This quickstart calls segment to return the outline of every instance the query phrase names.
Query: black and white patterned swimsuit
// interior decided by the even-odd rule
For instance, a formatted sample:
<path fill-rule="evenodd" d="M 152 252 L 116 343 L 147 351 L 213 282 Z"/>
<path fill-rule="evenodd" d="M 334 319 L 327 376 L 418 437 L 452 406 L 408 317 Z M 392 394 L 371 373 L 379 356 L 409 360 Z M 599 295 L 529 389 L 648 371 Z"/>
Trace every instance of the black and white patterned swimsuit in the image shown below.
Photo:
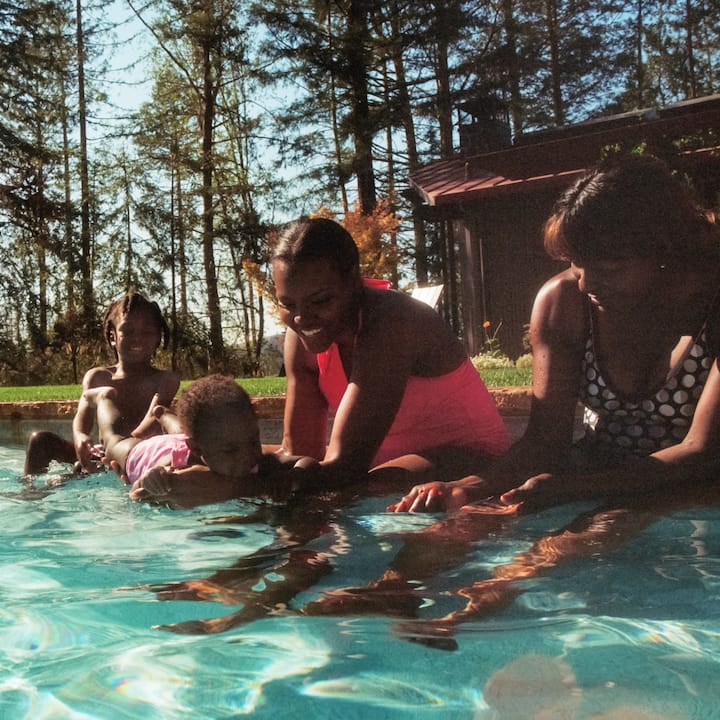
<path fill-rule="evenodd" d="M 621 398 L 608 385 L 597 367 L 591 324 L 582 365 L 580 400 L 585 405 L 583 423 L 586 439 L 612 449 L 631 453 L 638 456 L 645 456 L 666 447 L 678 444 L 686 436 L 692 421 L 697 404 L 706 382 L 714 357 L 708 346 L 704 329 L 697 337 L 677 372 L 652 396 L 631 402 Z"/>

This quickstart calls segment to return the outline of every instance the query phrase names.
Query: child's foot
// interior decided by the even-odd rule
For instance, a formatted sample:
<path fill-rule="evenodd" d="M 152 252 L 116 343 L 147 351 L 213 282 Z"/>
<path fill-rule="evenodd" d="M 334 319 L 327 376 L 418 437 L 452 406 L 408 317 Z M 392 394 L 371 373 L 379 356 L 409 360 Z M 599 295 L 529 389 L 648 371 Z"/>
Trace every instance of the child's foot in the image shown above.
<path fill-rule="evenodd" d="M 138 425 L 131 433 L 131 436 L 137 438 L 144 438 L 154 433 L 157 428 L 157 424 L 158 420 L 166 410 L 164 406 L 160 404 L 159 394 L 155 393 L 152 398 L 145 416 Z"/>

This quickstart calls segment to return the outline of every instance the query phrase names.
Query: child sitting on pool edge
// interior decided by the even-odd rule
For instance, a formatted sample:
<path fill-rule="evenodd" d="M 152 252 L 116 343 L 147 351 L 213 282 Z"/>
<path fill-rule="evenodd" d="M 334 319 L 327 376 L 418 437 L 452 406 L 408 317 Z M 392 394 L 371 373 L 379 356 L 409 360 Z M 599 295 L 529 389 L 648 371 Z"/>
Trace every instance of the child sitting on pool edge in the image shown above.
<path fill-rule="evenodd" d="M 232 377 L 214 374 L 191 383 L 177 401 L 177 416 L 155 401 L 151 403 L 146 416 L 130 437 L 116 433 L 118 413 L 114 400 L 115 390 L 109 387 L 89 390 L 84 395 L 87 402 L 96 408 L 99 430 L 105 449 L 105 457 L 131 486 L 130 497 L 135 500 L 158 502 L 184 507 L 221 502 L 242 497 L 268 497 L 282 499 L 291 492 L 291 474 L 282 471 L 291 469 L 291 462 L 283 463 L 272 453 L 263 453 L 257 420 L 249 396 Z M 142 437 L 156 421 L 169 433 L 150 437 Z"/>
<path fill-rule="evenodd" d="M 160 403 L 167 405 L 171 403 L 179 387 L 179 377 L 174 371 L 158 368 L 153 365 L 153 358 L 159 346 L 167 347 L 170 331 L 158 303 L 149 300 L 139 292 L 129 292 L 110 304 L 103 319 L 103 330 L 108 349 L 114 357 L 110 364 L 91 368 L 85 374 L 82 381 L 82 391 L 111 385 L 116 391 L 115 400 L 122 418 L 116 425 L 115 431 L 128 436 L 141 421 L 154 395 L 158 395 Z M 46 430 L 33 432 L 28 441 L 23 474 L 27 475 L 47 472 L 50 461 L 74 464 L 74 472 L 98 472 L 102 455 L 91 436 L 96 420 L 94 410 L 81 395 L 72 424 L 72 441 Z M 148 434 L 162 431 L 156 424 Z"/>

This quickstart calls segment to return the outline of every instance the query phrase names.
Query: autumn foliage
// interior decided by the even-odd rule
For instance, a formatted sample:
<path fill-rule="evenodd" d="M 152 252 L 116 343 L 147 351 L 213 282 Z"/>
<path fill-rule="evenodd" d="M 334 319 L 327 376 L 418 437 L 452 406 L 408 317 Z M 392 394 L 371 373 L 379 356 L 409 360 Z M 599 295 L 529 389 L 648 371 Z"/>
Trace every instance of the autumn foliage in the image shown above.
<path fill-rule="evenodd" d="M 398 253 L 396 239 L 401 220 L 394 212 L 388 200 L 380 200 L 371 214 L 364 214 L 357 208 L 347 213 L 340 223 L 352 236 L 359 249 L 361 274 L 366 277 L 389 278 L 393 276 L 396 270 L 398 261 Z M 322 208 L 311 216 L 337 219 L 332 211 L 326 208 Z"/>

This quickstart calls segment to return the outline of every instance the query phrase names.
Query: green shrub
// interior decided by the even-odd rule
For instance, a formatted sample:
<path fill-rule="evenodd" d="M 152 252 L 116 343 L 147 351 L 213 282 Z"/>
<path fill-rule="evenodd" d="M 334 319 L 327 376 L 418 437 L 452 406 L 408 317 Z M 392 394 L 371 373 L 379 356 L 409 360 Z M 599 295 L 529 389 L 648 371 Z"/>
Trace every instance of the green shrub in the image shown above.
<path fill-rule="evenodd" d="M 516 366 L 511 359 L 499 351 L 495 350 L 490 351 L 480 353 L 472 357 L 472 362 L 475 368 L 480 372 L 486 369 L 507 368 Z"/>

